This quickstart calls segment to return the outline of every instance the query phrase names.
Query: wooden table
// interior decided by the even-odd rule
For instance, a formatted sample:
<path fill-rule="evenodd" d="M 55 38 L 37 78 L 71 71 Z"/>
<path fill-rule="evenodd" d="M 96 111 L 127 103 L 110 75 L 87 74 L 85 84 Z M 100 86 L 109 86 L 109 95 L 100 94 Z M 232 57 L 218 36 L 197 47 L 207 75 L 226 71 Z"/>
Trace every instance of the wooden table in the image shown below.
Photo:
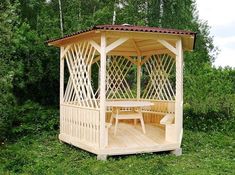
<path fill-rule="evenodd" d="M 118 120 L 130 119 L 134 119 L 136 124 L 136 119 L 138 119 L 140 120 L 143 132 L 144 133 L 145 133 L 145 129 L 143 117 L 141 110 L 143 106 L 144 107 L 155 105 L 153 103 L 146 101 L 109 101 L 105 103 L 107 107 L 112 107 L 112 112 L 110 120 L 110 123 L 112 123 L 114 117 L 115 119 L 115 124 L 114 135 L 116 135 L 117 130 Z M 121 110 L 121 108 L 131 108 L 131 110 Z"/>

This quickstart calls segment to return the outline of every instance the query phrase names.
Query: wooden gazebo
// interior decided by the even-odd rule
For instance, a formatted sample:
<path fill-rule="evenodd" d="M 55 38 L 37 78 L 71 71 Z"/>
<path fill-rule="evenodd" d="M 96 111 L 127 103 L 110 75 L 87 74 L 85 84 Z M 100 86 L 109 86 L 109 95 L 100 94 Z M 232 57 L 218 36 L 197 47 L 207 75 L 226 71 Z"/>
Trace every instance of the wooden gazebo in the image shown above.
<path fill-rule="evenodd" d="M 49 45 L 60 47 L 60 130 L 59 139 L 63 141 L 98 155 L 98 159 L 106 159 L 107 155 L 114 155 L 131 154 L 149 152 L 170 151 L 175 154 L 180 155 L 183 130 L 183 51 L 193 51 L 196 33 L 188 31 L 150 27 L 123 25 L 100 25 L 87 30 L 71 34 L 61 38 L 48 41 Z"/>

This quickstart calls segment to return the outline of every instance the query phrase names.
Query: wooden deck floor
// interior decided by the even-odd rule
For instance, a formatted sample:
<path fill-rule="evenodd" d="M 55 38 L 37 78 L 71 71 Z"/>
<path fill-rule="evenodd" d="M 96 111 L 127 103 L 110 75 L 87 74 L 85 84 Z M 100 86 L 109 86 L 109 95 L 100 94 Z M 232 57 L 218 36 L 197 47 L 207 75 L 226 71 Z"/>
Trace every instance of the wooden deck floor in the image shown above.
<path fill-rule="evenodd" d="M 155 125 L 147 124 L 145 124 L 146 130 L 146 134 L 143 133 L 141 127 L 138 123 L 136 126 L 132 124 L 123 123 L 119 123 L 116 136 L 114 136 L 114 126 L 113 124 L 109 130 L 109 138 L 108 145 L 106 148 L 106 153 L 111 155 L 126 154 L 131 154 L 141 152 L 155 152 L 160 151 L 171 150 L 177 147 L 177 144 L 168 142 L 165 141 L 165 131 L 159 127 Z"/>

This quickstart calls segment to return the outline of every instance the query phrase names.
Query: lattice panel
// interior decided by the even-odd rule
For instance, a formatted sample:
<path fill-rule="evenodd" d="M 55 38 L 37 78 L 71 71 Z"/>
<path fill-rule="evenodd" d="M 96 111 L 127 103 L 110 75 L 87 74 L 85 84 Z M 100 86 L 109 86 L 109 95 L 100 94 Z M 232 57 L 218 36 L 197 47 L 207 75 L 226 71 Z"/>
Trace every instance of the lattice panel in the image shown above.
<path fill-rule="evenodd" d="M 175 74 L 172 73 L 174 69 L 175 65 L 175 59 L 171 58 L 169 55 L 165 54 L 161 55 L 153 55 L 145 62 L 144 67 L 147 71 L 149 80 L 143 92 L 142 97 L 142 98 L 147 99 L 169 100 L 174 100 L 175 98 L 175 88 L 174 81 L 172 81 L 170 76 Z"/>
<path fill-rule="evenodd" d="M 122 56 L 109 56 L 107 60 L 107 69 L 106 84 L 107 82 L 106 97 L 108 99 L 113 99 L 130 98 L 134 98 L 131 88 L 126 79 L 126 76 L 133 65 L 131 61 Z"/>
<path fill-rule="evenodd" d="M 80 42 L 82 43 L 77 43 L 72 45 L 66 53 L 65 57 L 70 76 L 67 85 L 64 96 L 64 102 L 66 103 L 75 104 L 79 106 L 95 108 L 99 108 L 92 88 L 90 74 L 92 61 L 94 57 L 96 50 L 87 42 Z"/>
<path fill-rule="evenodd" d="M 131 61 L 123 56 L 109 56 L 107 57 L 106 68 L 106 98 L 109 99 L 127 99 L 134 98 L 134 96 L 131 88 L 130 85 L 127 80 L 127 76 L 130 71 L 131 67 L 132 69 L 133 64 Z M 99 88 L 98 88 L 95 94 L 99 99 Z M 99 62 L 95 62 L 98 66 L 99 68 Z"/>

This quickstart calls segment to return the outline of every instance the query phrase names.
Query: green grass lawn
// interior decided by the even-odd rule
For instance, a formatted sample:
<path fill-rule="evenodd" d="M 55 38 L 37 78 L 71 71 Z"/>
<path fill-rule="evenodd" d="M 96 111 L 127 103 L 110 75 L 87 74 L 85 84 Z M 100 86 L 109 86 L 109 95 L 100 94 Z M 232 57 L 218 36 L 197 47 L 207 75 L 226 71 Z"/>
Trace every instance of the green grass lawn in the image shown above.
<path fill-rule="evenodd" d="M 132 174 L 135 175 L 139 174 L 143 175 L 152 174 L 196 174 L 194 175 L 203 174 L 235 174 L 235 140 L 233 135 L 228 135 L 217 132 L 208 133 L 187 131 L 184 132 L 183 146 L 183 155 L 179 157 L 166 153 L 140 154 L 136 155 L 109 157 L 107 161 L 97 161 L 96 156 L 87 152 L 71 146 L 59 142 L 55 133 L 43 133 L 40 135 L 28 136 L 18 140 L 17 142 L 6 145 L 0 146 L 0 174 L 54 174 L 103 174 L 128 175 Z"/>

